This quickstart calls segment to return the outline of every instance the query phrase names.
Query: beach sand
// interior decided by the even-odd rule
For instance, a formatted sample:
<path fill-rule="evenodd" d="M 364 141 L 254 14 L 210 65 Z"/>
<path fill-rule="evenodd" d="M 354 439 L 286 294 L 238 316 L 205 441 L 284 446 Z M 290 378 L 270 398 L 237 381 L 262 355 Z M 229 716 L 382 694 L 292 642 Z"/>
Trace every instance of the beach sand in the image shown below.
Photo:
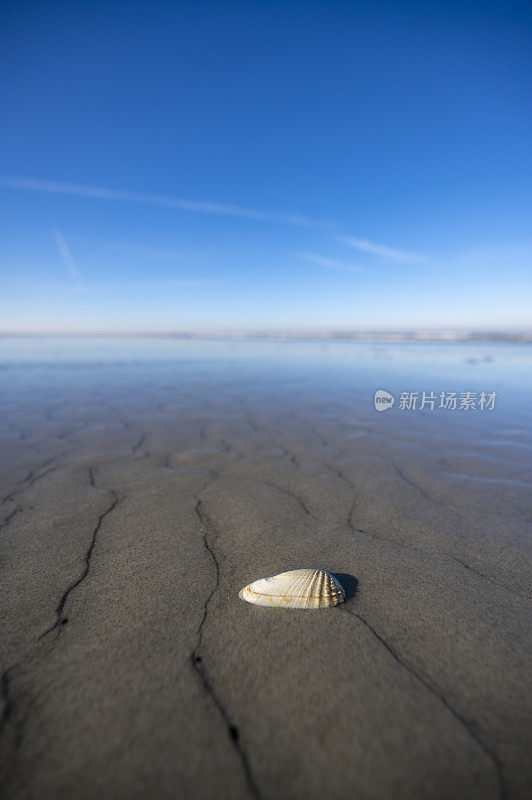
<path fill-rule="evenodd" d="M 27 390 L 20 405 L 13 402 L 2 434 L 0 515 L 2 703 L 0 742 L 3 796 L 7 800 L 229 799 L 296 800 L 332 797 L 451 800 L 530 797 L 529 589 L 526 542 L 531 530 L 530 449 L 515 428 L 490 439 L 490 425 L 462 435 L 439 421 L 410 417 L 408 426 L 341 401 L 329 404 L 272 389 L 191 382 L 185 386 L 141 386 L 137 392 L 105 388 L 41 397 Z M 253 580 L 293 568 L 319 566 L 336 573 L 348 592 L 348 600 L 338 608 L 307 611 L 262 608 L 241 602 L 237 591 Z"/>

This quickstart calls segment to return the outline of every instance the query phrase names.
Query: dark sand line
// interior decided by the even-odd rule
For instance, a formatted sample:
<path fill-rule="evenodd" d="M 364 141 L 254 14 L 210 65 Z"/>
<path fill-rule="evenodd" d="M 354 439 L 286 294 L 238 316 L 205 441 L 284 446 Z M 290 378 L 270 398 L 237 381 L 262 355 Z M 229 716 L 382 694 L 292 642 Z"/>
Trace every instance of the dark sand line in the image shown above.
<path fill-rule="evenodd" d="M 195 510 L 203 530 L 203 543 L 213 562 L 215 569 L 215 579 L 214 584 L 204 603 L 203 614 L 198 628 L 196 645 L 192 651 L 190 658 L 193 669 L 200 679 L 201 683 L 224 722 L 231 742 L 241 762 L 246 781 L 252 796 L 258 800 L 263 800 L 262 795 L 258 788 L 256 779 L 251 769 L 249 757 L 243 745 L 239 729 L 234 723 L 228 711 L 215 691 L 209 679 L 202 654 L 203 629 L 208 617 L 209 604 L 220 586 L 220 565 L 214 549 L 208 537 L 208 533 L 213 530 L 213 525 L 203 508 L 202 501 L 197 499 Z"/>

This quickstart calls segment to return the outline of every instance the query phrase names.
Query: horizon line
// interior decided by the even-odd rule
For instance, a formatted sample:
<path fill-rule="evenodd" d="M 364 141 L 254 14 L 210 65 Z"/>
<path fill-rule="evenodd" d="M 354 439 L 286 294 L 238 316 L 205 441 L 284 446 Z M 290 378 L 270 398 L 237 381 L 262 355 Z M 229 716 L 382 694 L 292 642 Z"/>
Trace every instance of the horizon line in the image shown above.
<path fill-rule="evenodd" d="M 501 328 L 497 329 L 443 326 L 434 327 L 424 326 L 413 326 L 401 328 L 314 328 L 310 327 L 288 328 L 208 328 L 189 330 L 106 330 L 59 329 L 53 330 L 0 330 L 0 338 L 124 338 L 222 339 L 227 338 L 238 338 L 246 340 L 267 339 L 304 339 L 358 341 L 378 340 L 383 341 L 439 341 L 443 342 L 490 341 L 532 342 L 532 328 L 527 327 Z"/>

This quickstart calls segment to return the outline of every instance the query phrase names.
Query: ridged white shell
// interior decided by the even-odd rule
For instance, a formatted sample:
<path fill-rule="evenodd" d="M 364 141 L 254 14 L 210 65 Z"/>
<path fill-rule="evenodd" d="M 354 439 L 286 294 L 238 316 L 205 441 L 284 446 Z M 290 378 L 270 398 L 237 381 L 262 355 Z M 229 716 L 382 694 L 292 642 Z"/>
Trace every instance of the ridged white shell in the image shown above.
<path fill-rule="evenodd" d="M 336 579 L 326 571 L 318 569 L 299 569 L 286 572 L 270 577 L 258 580 L 243 588 L 239 593 L 240 598 L 251 603 L 266 606 L 275 606 L 289 608 L 299 608 L 303 609 L 335 606 L 345 600 L 345 592 Z"/>

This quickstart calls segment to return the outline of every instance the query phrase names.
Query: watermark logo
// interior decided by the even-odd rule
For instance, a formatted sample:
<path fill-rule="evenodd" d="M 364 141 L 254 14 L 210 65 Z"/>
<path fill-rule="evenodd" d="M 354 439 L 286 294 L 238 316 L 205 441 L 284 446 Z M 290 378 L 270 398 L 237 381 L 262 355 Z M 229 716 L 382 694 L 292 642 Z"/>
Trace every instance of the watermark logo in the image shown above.
<path fill-rule="evenodd" d="M 376 410 L 380 412 L 385 411 L 391 408 L 394 404 L 395 400 L 394 396 L 385 390 L 380 389 L 375 392 L 374 397 L 374 405 Z"/>
<path fill-rule="evenodd" d="M 437 393 L 424 391 L 420 392 L 410 392 L 404 391 L 399 393 L 398 411 L 412 411 L 426 409 L 430 411 L 493 411 L 498 397 L 497 392 L 478 392 L 466 391 L 462 392 L 450 391 L 444 391 Z M 385 411 L 393 407 L 395 400 L 394 396 L 385 390 L 379 388 L 374 395 L 374 406 L 377 411 Z"/>

